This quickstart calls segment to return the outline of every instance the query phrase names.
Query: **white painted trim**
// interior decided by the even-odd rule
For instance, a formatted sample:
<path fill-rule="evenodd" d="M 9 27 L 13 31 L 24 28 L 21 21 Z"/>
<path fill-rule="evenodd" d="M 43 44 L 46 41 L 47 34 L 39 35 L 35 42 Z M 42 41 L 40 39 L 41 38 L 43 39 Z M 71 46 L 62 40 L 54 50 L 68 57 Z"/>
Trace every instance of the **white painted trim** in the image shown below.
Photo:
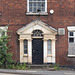
<path fill-rule="evenodd" d="M 75 55 L 68 55 L 68 57 L 75 57 Z"/>
<path fill-rule="evenodd" d="M 21 35 L 22 33 L 23 32 L 32 27 L 33 27 L 38 24 L 40 26 L 41 26 L 46 29 L 53 32 L 55 36 L 57 34 L 57 30 L 54 28 L 39 20 L 35 20 L 31 22 L 25 26 L 21 28 L 17 31 L 17 34 Z M 27 34 L 29 34 L 28 32 Z M 30 34 L 31 34 L 31 33 L 30 32 Z M 49 33 L 48 32 L 48 34 L 49 34 Z M 52 35 L 53 35 L 53 34 L 52 33 Z"/>
<path fill-rule="evenodd" d="M 74 38 L 74 42 L 71 43 L 75 43 L 75 32 L 71 31 L 69 32 L 68 33 L 68 43 L 70 43 L 69 40 L 69 38 Z M 70 36 L 70 32 L 73 32 L 73 36 Z"/>
<path fill-rule="evenodd" d="M 0 26 L 0 30 L 1 29 L 5 31 L 5 35 L 7 35 L 7 33 L 8 27 L 6 26 Z M 1 38 L 1 33 L 0 36 Z"/>
<path fill-rule="evenodd" d="M 44 38 L 42 37 L 31 37 L 34 38 Z"/>
<path fill-rule="evenodd" d="M 0 26 L 0 29 L 7 31 L 8 29 L 8 27 L 4 26 Z"/>
<path fill-rule="evenodd" d="M 45 0 L 45 12 L 47 12 L 47 0 Z"/>
<path fill-rule="evenodd" d="M 73 32 L 75 34 L 75 26 L 67 26 L 67 29 L 68 29 L 68 52 L 69 52 L 69 48 L 71 47 L 72 48 L 72 46 L 70 46 L 71 43 L 69 42 L 69 38 L 71 38 L 71 37 L 74 38 L 74 42 L 72 44 L 74 44 L 75 43 L 75 35 L 74 36 L 71 36 L 69 35 L 70 32 Z M 75 55 L 68 55 L 68 57 L 75 57 Z M 70 46 L 70 47 L 69 46 Z M 69 53 L 70 54 L 70 53 Z M 72 53 L 71 54 L 72 54 Z"/>
<path fill-rule="evenodd" d="M 55 50 L 56 52 L 55 47 L 55 40 L 52 40 L 52 63 L 53 63 L 57 62 L 54 60 L 56 60 L 55 55 Z"/>
<path fill-rule="evenodd" d="M 29 0 L 27 0 L 27 12 L 29 12 Z"/>
<path fill-rule="evenodd" d="M 32 63 L 32 40 L 28 40 L 28 63 Z"/>
<path fill-rule="evenodd" d="M 20 40 L 20 63 L 23 63 L 23 59 L 24 51 L 23 52 L 24 48 L 23 45 L 24 47 L 23 42 L 23 40 Z"/>
<path fill-rule="evenodd" d="M 75 26 L 67 26 L 68 31 L 75 31 Z"/>
<path fill-rule="evenodd" d="M 43 14 L 43 15 L 48 15 L 48 13 L 47 13 L 47 0 L 45 0 L 45 12 L 46 14 Z M 28 14 L 29 11 L 29 0 L 27 0 L 27 12 L 26 15 L 31 15 L 31 14 Z M 37 14 L 34 13 L 36 16 Z M 42 15 L 41 13 L 40 15 Z M 33 14 L 32 14 L 33 15 Z"/>
<path fill-rule="evenodd" d="M 47 63 L 47 40 L 43 40 L 43 62 L 46 63 Z"/>
<path fill-rule="evenodd" d="M 54 33 L 57 33 L 57 30 L 49 26 L 41 21 L 37 20 L 34 21 L 27 25 L 19 29 L 17 32 L 20 36 L 19 35 L 20 45 L 20 62 L 22 63 L 23 62 L 27 62 L 32 64 L 32 39 L 35 37 L 31 37 L 32 33 L 32 31 L 38 29 L 42 31 L 43 31 L 44 35 L 43 40 L 43 63 L 55 63 L 55 40 L 56 42 L 55 36 L 56 34 Z M 51 56 L 47 54 L 47 40 L 50 39 L 52 40 L 52 55 Z M 28 55 L 24 56 L 24 54 L 23 51 L 24 53 L 23 48 L 23 40 L 26 39 L 28 40 Z M 26 31 L 27 31 L 27 32 L 26 33 Z M 39 38 L 39 37 L 38 36 L 38 38 Z M 21 47 L 22 47 L 22 48 L 21 49 Z"/>
<path fill-rule="evenodd" d="M 44 12 L 46 13 L 40 12 L 41 13 L 36 13 L 28 12 L 30 13 L 26 13 L 26 15 L 42 15 L 40 16 L 44 15 L 48 15 L 48 13 Z"/>
<path fill-rule="evenodd" d="M 22 55 L 26 57 L 27 56 L 28 58 L 28 54 L 26 54 Z"/>

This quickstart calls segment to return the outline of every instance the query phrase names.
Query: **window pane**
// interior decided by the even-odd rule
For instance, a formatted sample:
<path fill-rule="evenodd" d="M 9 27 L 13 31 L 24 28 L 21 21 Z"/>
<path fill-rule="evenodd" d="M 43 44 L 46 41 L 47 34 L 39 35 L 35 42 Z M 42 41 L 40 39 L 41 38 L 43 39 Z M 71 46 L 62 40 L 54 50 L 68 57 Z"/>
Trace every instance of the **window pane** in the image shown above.
<path fill-rule="evenodd" d="M 52 44 L 51 43 L 51 40 L 48 40 L 48 45 Z"/>
<path fill-rule="evenodd" d="M 27 54 L 28 53 L 27 50 L 24 50 L 24 54 Z"/>
<path fill-rule="evenodd" d="M 24 45 L 24 50 L 28 49 L 27 48 L 27 45 Z"/>
<path fill-rule="evenodd" d="M 29 12 L 45 12 L 45 0 L 29 0 Z"/>
<path fill-rule="evenodd" d="M 73 43 L 74 42 L 74 38 L 69 38 L 69 43 Z"/>
<path fill-rule="evenodd" d="M 51 49 L 51 45 L 50 46 L 49 44 L 48 49 Z"/>
<path fill-rule="evenodd" d="M 36 7 L 36 3 L 33 3 L 33 6 Z"/>
<path fill-rule="evenodd" d="M 48 50 L 48 54 L 51 54 L 51 50 Z"/>
<path fill-rule="evenodd" d="M 41 3 L 38 3 L 38 7 L 42 6 L 41 5 Z"/>
<path fill-rule="evenodd" d="M 37 12 L 41 12 L 41 8 L 39 8 L 38 7 Z"/>
<path fill-rule="evenodd" d="M 29 8 L 29 12 L 32 12 L 32 8 Z"/>
<path fill-rule="evenodd" d="M 42 2 L 41 6 L 44 7 L 45 7 L 45 2 Z"/>
<path fill-rule="evenodd" d="M 31 3 L 30 1 L 29 6 L 32 7 L 32 2 Z"/>
<path fill-rule="evenodd" d="M 32 0 L 35 1 L 39 1 L 37 0 Z"/>
<path fill-rule="evenodd" d="M 70 32 L 70 36 L 74 36 L 73 32 Z"/>
<path fill-rule="evenodd" d="M 36 8 L 33 8 L 33 11 L 36 12 Z"/>
<path fill-rule="evenodd" d="M 32 1 L 34 0 L 30 0 L 28 1 Z"/>
<path fill-rule="evenodd" d="M 41 12 L 41 3 L 37 3 L 37 12 Z"/>
<path fill-rule="evenodd" d="M 30 1 L 29 6 L 29 12 L 32 12 L 32 3 Z"/>
<path fill-rule="evenodd" d="M 31 1 L 46 1 L 44 0 L 28 0 Z"/>
<path fill-rule="evenodd" d="M 52 41 L 50 40 L 48 40 L 48 54 L 51 54 L 52 53 L 51 46 Z"/>
<path fill-rule="evenodd" d="M 24 40 L 24 54 L 27 54 L 28 48 L 28 41 L 26 40 Z"/>
<path fill-rule="evenodd" d="M 44 0 L 36 0 L 39 1 L 46 1 Z"/>

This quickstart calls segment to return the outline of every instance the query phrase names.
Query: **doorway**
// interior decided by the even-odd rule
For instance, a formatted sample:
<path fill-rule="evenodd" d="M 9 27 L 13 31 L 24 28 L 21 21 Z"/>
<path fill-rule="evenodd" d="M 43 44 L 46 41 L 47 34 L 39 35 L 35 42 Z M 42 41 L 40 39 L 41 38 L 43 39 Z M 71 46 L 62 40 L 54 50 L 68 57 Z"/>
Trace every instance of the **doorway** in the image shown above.
<path fill-rule="evenodd" d="M 32 41 L 32 64 L 43 64 L 43 39 L 41 38 L 34 38 Z"/>

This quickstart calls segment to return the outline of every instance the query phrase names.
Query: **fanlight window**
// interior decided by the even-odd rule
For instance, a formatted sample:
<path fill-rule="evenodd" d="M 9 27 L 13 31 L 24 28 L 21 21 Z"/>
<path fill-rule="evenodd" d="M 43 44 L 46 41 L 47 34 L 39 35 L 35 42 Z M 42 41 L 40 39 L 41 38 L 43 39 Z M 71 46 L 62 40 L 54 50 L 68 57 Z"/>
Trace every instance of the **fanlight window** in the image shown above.
<path fill-rule="evenodd" d="M 31 33 L 33 33 L 32 36 L 35 37 L 43 37 L 43 33 L 42 35 L 43 32 L 40 30 L 35 30 Z"/>

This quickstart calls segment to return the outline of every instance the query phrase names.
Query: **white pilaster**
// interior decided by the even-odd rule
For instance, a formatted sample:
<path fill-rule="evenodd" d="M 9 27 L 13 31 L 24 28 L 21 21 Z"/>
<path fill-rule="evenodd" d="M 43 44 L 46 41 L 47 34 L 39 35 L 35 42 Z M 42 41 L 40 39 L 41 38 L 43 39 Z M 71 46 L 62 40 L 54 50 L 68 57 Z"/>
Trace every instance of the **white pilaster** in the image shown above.
<path fill-rule="evenodd" d="M 55 40 L 52 40 L 52 63 L 55 63 Z"/>
<path fill-rule="evenodd" d="M 44 54 L 43 52 L 44 56 L 43 54 L 44 59 L 44 63 L 47 63 L 47 40 L 44 40 L 44 47 L 43 45 L 44 51 L 43 50 Z"/>
<path fill-rule="evenodd" d="M 20 63 L 24 62 L 23 61 L 23 39 L 20 39 Z"/>
<path fill-rule="evenodd" d="M 32 61 L 32 40 L 30 39 L 28 39 L 28 63 L 30 63 L 31 65 Z"/>

